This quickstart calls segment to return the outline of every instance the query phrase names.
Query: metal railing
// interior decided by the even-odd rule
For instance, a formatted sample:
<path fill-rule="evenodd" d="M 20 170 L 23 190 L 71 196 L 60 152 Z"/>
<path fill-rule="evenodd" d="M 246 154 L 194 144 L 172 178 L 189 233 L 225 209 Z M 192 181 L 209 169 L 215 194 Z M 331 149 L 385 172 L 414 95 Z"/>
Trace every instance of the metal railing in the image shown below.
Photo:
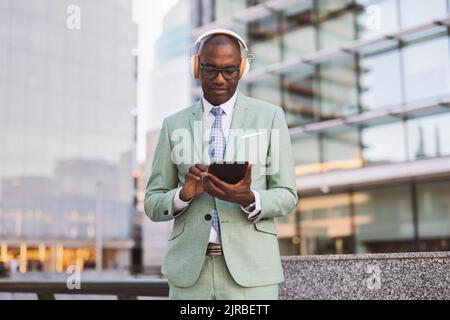
<path fill-rule="evenodd" d="M 36 294 L 39 300 L 55 300 L 55 294 L 86 295 L 108 295 L 117 296 L 118 300 L 137 300 L 137 297 L 168 297 L 169 290 L 168 281 L 165 279 L 151 279 L 153 280 L 111 281 L 81 281 L 79 288 L 70 289 L 65 281 L 14 281 L 0 281 L 0 293 L 32 293 Z"/>

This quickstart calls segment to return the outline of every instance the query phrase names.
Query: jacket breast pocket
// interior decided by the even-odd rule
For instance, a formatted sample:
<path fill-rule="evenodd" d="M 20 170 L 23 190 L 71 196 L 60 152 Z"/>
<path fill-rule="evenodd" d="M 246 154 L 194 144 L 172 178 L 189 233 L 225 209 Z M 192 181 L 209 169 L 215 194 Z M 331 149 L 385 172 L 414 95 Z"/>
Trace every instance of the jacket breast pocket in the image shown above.
<path fill-rule="evenodd" d="M 184 231 L 185 226 L 185 222 L 184 221 L 175 224 L 171 233 L 168 240 L 170 241 L 176 238 L 181 235 Z"/>
<path fill-rule="evenodd" d="M 262 220 L 254 223 L 255 229 L 261 232 L 262 232 L 275 235 L 276 236 L 278 235 L 276 227 L 273 221 L 267 220 Z"/>

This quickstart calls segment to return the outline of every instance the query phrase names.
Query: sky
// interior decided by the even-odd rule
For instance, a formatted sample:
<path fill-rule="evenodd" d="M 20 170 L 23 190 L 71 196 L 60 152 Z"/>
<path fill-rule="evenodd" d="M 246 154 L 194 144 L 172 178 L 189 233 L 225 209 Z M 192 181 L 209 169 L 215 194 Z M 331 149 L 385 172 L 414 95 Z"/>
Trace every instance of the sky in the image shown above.
<path fill-rule="evenodd" d="M 133 0 L 133 19 L 138 26 L 138 45 L 137 52 L 139 56 L 138 61 L 138 76 L 137 109 L 138 117 L 137 160 L 142 163 L 145 159 L 145 134 L 147 130 L 146 125 L 147 113 L 149 104 L 148 99 L 150 74 L 153 67 L 154 51 L 154 45 L 156 40 L 162 31 L 162 24 L 164 16 L 178 0 L 166 0 L 162 1 L 150 0 Z"/>

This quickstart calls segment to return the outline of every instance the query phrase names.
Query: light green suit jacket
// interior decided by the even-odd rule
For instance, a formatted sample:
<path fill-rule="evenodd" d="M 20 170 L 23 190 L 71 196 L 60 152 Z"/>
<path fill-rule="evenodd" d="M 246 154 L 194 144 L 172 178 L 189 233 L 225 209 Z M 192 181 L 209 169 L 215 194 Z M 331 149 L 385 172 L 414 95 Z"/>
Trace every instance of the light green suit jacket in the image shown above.
<path fill-rule="evenodd" d="M 274 284 L 284 281 L 276 230 L 273 218 L 289 214 L 296 207 L 297 199 L 293 158 L 290 138 L 283 111 L 280 107 L 248 97 L 239 92 L 234 109 L 224 157 L 226 161 L 235 160 L 242 161 L 246 160 L 253 164 L 251 188 L 259 192 L 261 203 L 261 212 L 255 220 L 248 220 L 239 205 L 214 198 L 205 193 L 194 198 L 186 210 L 175 217 L 172 211 L 172 201 L 177 189 L 184 184 L 185 175 L 190 166 L 196 163 L 209 164 L 207 135 L 203 127 L 203 108 L 201 100 L 164 120 L 156 149 L 150 178 L 147 185 L 145 200 L 145 211 L 152 221 L 166 221 L 175 219 L 161 271 L 173 285 L 180 287 L 188 287 L 194 284 L 200 275 L 208 243 L 212 220 L 207 220 L 204 215 L 211 214 L 216 205 L 220 221 L 222 245 L 226 264 L 233 279 L 241 286 L 250 287 Z M 257 159 L 252 159 L 256 151 L 258 155 Z"/>

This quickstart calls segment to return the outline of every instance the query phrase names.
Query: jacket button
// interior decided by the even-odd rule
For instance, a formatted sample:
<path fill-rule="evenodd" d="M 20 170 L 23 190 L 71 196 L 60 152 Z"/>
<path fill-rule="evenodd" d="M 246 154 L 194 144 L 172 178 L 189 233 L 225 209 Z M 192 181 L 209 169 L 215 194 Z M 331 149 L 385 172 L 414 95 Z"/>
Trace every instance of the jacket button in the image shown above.
<path fill-rule="evenodd" d="M 211 214 L 208 213 L 207 215 L 206 213 L 204 217 L 206 221 L 210 221 L 212 218 Z"/>

